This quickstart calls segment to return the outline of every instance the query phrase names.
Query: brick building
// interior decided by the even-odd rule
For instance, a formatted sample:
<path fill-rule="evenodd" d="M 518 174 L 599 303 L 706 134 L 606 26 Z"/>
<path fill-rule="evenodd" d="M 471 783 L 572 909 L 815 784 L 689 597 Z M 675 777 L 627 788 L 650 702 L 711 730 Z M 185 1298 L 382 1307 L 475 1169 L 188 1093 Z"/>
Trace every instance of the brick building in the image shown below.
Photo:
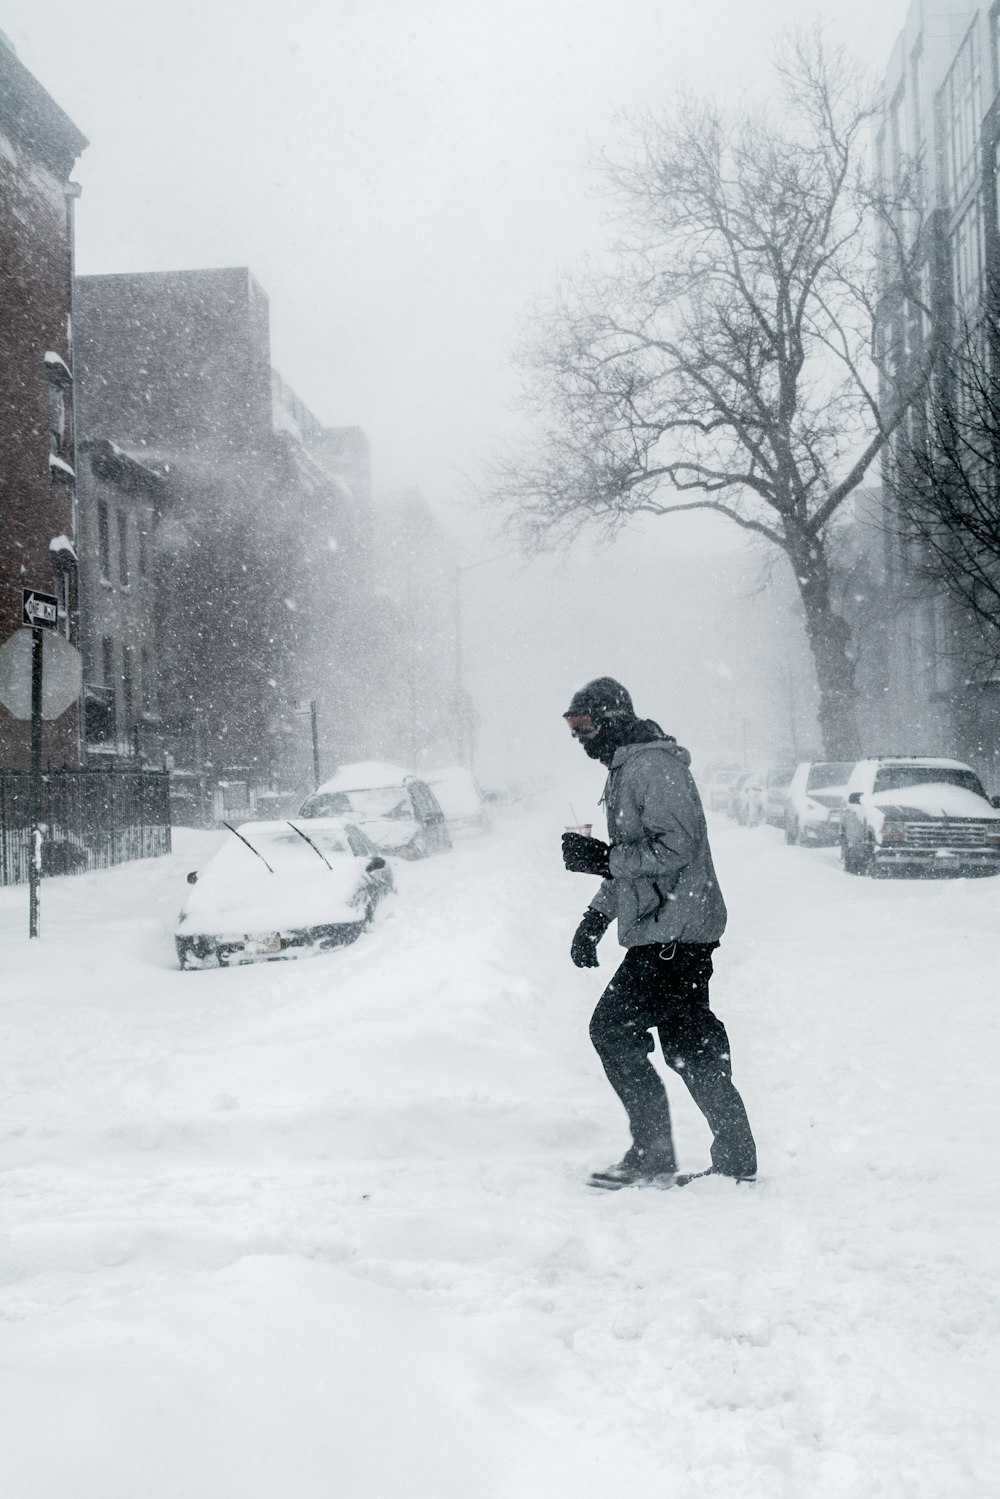
<path fill-rule="evenodd" d="M 88 141 L 23 65 L 0 32 L 0 642 L 21 628 L 21 588 L 27 586 L 58 595 L 60 631 L 75 644 L 77 637 L 77 603 L 74 411 L 72 324 L 73 278 L 73 208 L 77 190 L 69 179 L 75 161 Z M 43 759 L 57 766 L 79 762 L 79 715 L 75 707 L 43 727 Z M 0 705 L 0 766 L 25 769 L 30 759 L 30 725 L 13 719 Z"/>

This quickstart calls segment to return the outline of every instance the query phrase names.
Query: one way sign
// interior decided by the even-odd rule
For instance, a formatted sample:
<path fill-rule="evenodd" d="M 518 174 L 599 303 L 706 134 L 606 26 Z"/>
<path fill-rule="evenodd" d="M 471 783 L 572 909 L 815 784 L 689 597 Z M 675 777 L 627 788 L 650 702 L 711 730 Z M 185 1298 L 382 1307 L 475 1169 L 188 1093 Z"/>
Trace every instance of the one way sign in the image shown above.
<path fill-rule="evenodd" d="M 22 624 L 30 627 L 41 626 L 55 629 L 58 623 L 58 597 L 31 589 L 23 588 L 22 593 Z"/>

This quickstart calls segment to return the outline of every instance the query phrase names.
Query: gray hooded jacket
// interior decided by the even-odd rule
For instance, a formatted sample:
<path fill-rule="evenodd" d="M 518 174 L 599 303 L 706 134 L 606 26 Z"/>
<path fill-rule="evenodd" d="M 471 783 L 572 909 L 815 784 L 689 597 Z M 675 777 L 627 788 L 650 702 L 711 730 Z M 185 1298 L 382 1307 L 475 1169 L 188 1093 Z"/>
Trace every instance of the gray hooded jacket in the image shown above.
<path fill-rule="evenodd" d="M 624 947 L 671 942 L 713 943 L 719 940 L 726 926 L 727 912 L 714 869 L 700 797 L 689 770 L 690 754 L 670 739 L 622 746 L 614 755 L 604 794 L 609 836 L 611 879 L 605 879 L 590 906 L 612 919 L 617 917 L 619 941 Z"/>

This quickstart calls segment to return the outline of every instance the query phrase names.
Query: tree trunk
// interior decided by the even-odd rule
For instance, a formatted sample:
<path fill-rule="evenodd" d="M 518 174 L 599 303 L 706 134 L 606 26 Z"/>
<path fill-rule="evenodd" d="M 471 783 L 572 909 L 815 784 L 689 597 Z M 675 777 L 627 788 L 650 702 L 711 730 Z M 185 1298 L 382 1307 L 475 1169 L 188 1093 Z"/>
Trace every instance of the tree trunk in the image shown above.
<path fill-rule="evenodd" d="M 824 753 L 830 759 L 848 761 L 860 758 L 861 746 L 856 715 L 855 665 L 849 654 L 850 631 L 846 622 L 835 610 L 831 602 L 829 577 L 826 561 L 818 547 L 810 546 L 804 555 L 790 554 L 804 610 L 807 634 L 814 662 L 820 698 L 818 714 Z"/>

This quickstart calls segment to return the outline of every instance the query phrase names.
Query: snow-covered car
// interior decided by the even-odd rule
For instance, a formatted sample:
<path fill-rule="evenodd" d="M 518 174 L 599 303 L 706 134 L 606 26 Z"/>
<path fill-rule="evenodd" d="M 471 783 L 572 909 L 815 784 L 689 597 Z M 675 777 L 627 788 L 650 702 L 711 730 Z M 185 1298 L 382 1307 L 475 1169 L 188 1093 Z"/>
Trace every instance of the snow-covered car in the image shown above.
<path fill-rule="evenodd" d="M 224 844 L 202 869 L 187 876 L 192 889 L 180 913 L 175 932 L 176 951 L 182 970 L 291 957 L 329 950 L 356 940 L 373 918 L 381 901 L 395 889 L 392 871 L 365 832 L 341 819 L 322 819 L 301 827 L 294 821 L 257 821 L 232 828 Z"/>
<path fill-rule="evenodd" d="M 769 824 L 780 828 L 784 826 L 788 791 L 795 769 L 795 765 L 779 765 L 768 767 L 765 773 L 761 799 L 761 819 Z"/>
<path fill-rule="evenodd" d="M 862 760 L 856 764 L 849 779 L 840 839 L 844 870 L 854 874 L 874 874 L 879 869 L 895 867 L 912 872 L 963 874 L 974 872 L 1000 873 L 1000 813 L 996 799 L 988 798 L 978 777 L 968 765 L 954 759 L 929 757 L 900 757 Z"/>
<path fill-rule="evenodd" d="M 802 762 L 796 767 L 787 793 L 784 821 L 786 841 L 790 843 L 836 844 L 839 839 L 848 781 L 855 762 Z"/>
<path fill-rule="evenodd" d="M 759 767 L 748 772 L 742 777 L 737 794 L 735 812 L 736 821 L 745 826 L 755 826 L 764 820 L 767 768 Z"/>
<path fill-rule="evenodd" d="M 430 789 L 441 808 L 450 834 L 459 836 L 489 832 L 493 827 L 493 818 L 484 795 L 471 771 L 460 765 L 439 770 L 422 772 L 421 779 Z"/>
<path fill-rule="evenodd" d="M 737 774 L 728 789 L 723 808 L 727 816 L 737 821 L 741 820 L 742 792 L 745 785 L 751 774 L 749 770 L 744 769 Z"/>
<path fill-rule="evenodd" d="M 401 767 L 384 762 L 371 761 L 343 766 L 302 803 L 297 816 L 303 819 L 342 817 L 363 828 L 381 853 L 413 860 L 447 852 L 452 846 L 443 811 L 434 794 L 425 783 Z"/>
<path fill-rule="evenodd" d="M 744 773 L 739 767 L 723 767 L 713 772 L 708 782 L 706 800 L 708 809 L 712 811 L 727 811 L 731 793 L 735 784 Z"/>

